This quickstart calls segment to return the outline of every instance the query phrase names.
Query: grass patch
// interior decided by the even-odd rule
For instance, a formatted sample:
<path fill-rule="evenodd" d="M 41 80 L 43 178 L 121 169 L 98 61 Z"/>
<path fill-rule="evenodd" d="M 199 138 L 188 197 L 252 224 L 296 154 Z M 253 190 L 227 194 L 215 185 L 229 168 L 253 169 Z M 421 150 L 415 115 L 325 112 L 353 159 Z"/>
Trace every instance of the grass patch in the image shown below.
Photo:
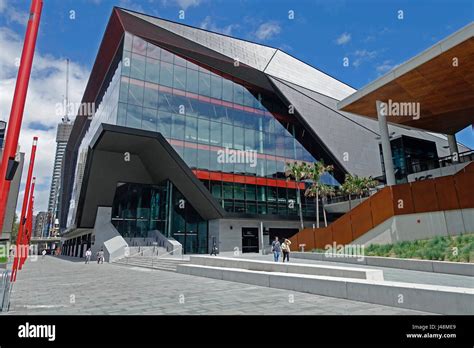
<path fill-rule="evenodd" d="M 438 236 L 431 239 L 412 241 L 405 241 L 392 244 L 378 245 L 371 245 L 365 248 L 365 256 L 376 256 L 402 258 L 446 261 L 459 262 L 474 262 L 474 234 L 468 234 L 456 236 Z M 326 250 L 315 249 L 316 252 L 323 252 Z"/>

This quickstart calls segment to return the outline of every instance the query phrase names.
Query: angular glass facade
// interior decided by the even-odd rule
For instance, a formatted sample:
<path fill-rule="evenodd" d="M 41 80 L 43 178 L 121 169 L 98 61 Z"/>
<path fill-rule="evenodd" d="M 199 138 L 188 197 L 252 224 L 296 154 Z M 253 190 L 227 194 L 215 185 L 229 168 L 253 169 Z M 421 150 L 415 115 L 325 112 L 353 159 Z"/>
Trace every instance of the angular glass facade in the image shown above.
<path fill-rule="evenodd" d="M 96 103 L 96 112 L 79 147 L 75 175 L 68 216 L 68 228 L 74 223 L 90 143 L 100 124 L 107 123 L 151 131 L 160 132 L 225 210 L 238 216 L 277 215 L 282 218 L 298 215 L 298 200 L 302 202 L 304 215 L 313 218 L 315 213 L 314 200 L 303 196 L 305 183 L 300 183 L 301 197 L 297 197 L 297 182 L 285 179 L 285 167 L 288 162 L 301 161 L 312 163 L 317 160 L 303 147 L 297 134 L 304 134 L 303 129 L 286 105 L 272 92 L 249 84 L 147 42 L 126 32 L 122 44 L 116 56 Z M 135 212 L 133 226 L 126 222 L 116 222 L 117 229 L 125 236 L 144 236 L 148 228 L 165 229 L 166 233 L 182 243 L 187 252 L 204 252 L 207 248 L 207 222 L 202 220 L 194 211 L 176 212 L 162 221 L 155 216 L 150 205 L 147 209 L 147 217 L 139 218 L 140 212 Z M 163 202 L 164 189 L 139 188 L 145 201 L 156 196 Z M 327 174 L 321 180 L 327 184 L 339 185 L 331 175 Z M 123 220 L 129 212 L 125 209 L 115 216 Z M 126 183 L 118 191 L 127 189 L 127 196 L 131 186 Z M 176 191 L 175 198 L 182 194 Z"/>
<path fill-rule="evenodd" d="M 124 41 L 119 103 L 116 124 L 160 132 L 180 155 L 226 211 L 235 213 L 297 215 L 297 204 L 290 204 L 291 199 L 296 201 L 296 183 L 286 180 L 284 173 L 286 162 L 301 161 L 312 162 L 316 161 L 295 137 L 294 115 L 290 115 L 287 108 L 277 96 L 268 91 L 259 89 L 214 70 L 193 62 L 127 33 Z M 255 155 L 255 162 L 224 160 L 219 156 L 227 149 L 242 153 L 251 153 Z M 314 202 L 301 196 L 305 215 L 314 216 Z M 322 179 L 328 184 L 337 185 L 337 181 L 329 174 Z"/>

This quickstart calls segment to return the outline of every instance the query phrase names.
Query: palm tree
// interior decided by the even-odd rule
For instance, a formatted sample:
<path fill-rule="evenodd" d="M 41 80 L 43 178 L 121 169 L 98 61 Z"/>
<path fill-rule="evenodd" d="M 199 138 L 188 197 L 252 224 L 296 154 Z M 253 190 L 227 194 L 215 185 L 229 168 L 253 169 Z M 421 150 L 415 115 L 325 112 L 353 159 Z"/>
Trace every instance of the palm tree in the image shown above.
<path fill-rule="evenodd" d="M 358 188 L 356 182 L 356 177 L 351 175 L 352 174 L 347 174 L 346 173 L 344 182 L 341 186 L 340 189 L 343 194 L 347 194 L 349 199 L 349 210 L 353 209 L 352 208 L 351 199 L 353 194 L 355 194 L 358 192 Z"/>
<path fill-rule="evenodd" d="M 286 164 L 287 170 L 286 168 L 285 175 L 288 180 L 292 178 L 296 181 L 297 191 L 297 201 L 299 209 L 299 214 L 301 229 L 304 229 L 304 224 L 303 219 L 300 188 L 299 184 L 307 175 L 308 165 L 304 162 L 300 162 L 294 161 L 296 162 L 290 163 L 290 162 Z"/>
<path fill-rule="evenodd" d="M 320 184 L 319 187 L 319 194 L 321 197 L 322 207 L 324 219 L 325 227 L 327 227 L 327 219 L 326 212 L 324 207 L 326 198 L 329 197 L 333 197 L 335 194 L 335 188 L 332 186 L 324 184 Z"/>
<path fill-rule="evenodd" d="M 371 188 L 377 187 L 378 182 L 371 177 L 360 177 L 356 175 L 346 174 L 344 183 L 341 186 L 341 190 L 343 193 L 348 195 L 349 199 L 349 209 L 352 209 L 351 199 L 353 195 L 359 196 L 360 201 L 363 195 L 369 192 Z"/>
<path fill-rule="evenodd" d="M 325 165 L 322 159 L 320 162 L 316 162 L 311 166 L 310 166 L 307 174 L 307 178 L 311 180 L 312 184 L 305 192 L 305 196 L 315 197 L 316 209 L 316 224 L 319 229 L 319 193 L 321 185 L 320 180 L 323 175 L 333 170 L 333 165 Z"/>

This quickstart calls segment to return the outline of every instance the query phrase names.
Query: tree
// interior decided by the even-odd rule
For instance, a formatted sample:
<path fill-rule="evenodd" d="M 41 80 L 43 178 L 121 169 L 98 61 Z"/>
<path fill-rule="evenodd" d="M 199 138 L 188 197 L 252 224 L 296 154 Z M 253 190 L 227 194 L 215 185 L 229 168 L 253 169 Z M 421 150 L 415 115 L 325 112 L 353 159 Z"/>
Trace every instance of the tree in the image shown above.
<path fill-rule="evenodd" d="M 320 184 L 319 187 L 319 194 L 321 197 L 322 207 L 324 219 L 325 227 L 327 227 L 327 218 L 325 209 L 324 205 L 325 205 L 326 198 L 335 196 L 335 188 L 332 186 L 324 184 Z"/>
<path fill-rule="evenodd" d="M 308 166 L 305 162 L 298 162 L 296 161 L 292 163 L 288 162 L 286 165 L 285 177 L 286 176 L 288 180 L 292 178 L 296 181 L 297 191 L 297 201 L 299 209 L 299 214 L 301 229 L 304 229 L 304 224 L 302 212 L 301 196 L 300 189 L 299 185 L 302 180 L 307 176 Z"/>
<path fill-rule="evenodd" d="M 353 209 L 352 208 L 351 199 L 353 194 L 355 194 L 358 192 L 358 188 L 356 182 L 355 176 L 350 175 L 352 174 L 347 174 L 346 173 L 344 182 L 341 186 L 340 189 L 343 194 L 347 194 L 349 199 L 349 210 Z"/>
<path fill-rule="evenodd" d="M 305 195 L 311 197 L 315 197 L 316 211 L 316 223 L 318 229 L 319 227 L 319 193 L 321 184 L 320 181 L 322 176 L 327 173 L 333 170 L 333 165 L 325 165 L 322 160 L 318 162 L 316 162 L 311 166 L 307 172 L 307 178 L 312 181 L 312 185 L 305 191 Z"/>
<path fill-rule="evenodd" d="M 353 195 L 359 196 L 359 199 L 361 199 L 363 195 L 369 193 L 370 189 L 377 186 L 378 182 L 371 177 L 360 177 L 356 175 L 346 174 L 344 183 L 341 186 L 341 190 L 343 194 L 347 194 L 349 198 L 349 209 L 352 209 L 351 199 Z"/>
<path fill-rule="evenodd" d="M 12 228 L 11 239 L 11 243 L 16 243 L 16 239 L 18 234 L 19 224 L 19 218 L 17 214 L 15 212 L 14 220 L 12 224 Z"/>

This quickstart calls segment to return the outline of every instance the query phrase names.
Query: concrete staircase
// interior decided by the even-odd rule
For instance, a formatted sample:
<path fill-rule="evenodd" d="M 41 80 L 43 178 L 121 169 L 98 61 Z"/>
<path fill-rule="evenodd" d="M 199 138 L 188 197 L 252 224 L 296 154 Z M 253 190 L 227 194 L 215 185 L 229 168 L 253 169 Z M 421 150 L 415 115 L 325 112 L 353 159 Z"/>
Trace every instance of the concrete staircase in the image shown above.
<path fill-rule="evenodd" d="M 132 267 L 139 267 L 152 269 L 166 271 L 176 272 L 178 264 L 183 264 L 190 262 L 187 260 L 175 258 L 165 257 L 162 258 L 149 256 L 134 256 L 122 258 L 113 262 L 115 264 L 124 265 Z"/>

